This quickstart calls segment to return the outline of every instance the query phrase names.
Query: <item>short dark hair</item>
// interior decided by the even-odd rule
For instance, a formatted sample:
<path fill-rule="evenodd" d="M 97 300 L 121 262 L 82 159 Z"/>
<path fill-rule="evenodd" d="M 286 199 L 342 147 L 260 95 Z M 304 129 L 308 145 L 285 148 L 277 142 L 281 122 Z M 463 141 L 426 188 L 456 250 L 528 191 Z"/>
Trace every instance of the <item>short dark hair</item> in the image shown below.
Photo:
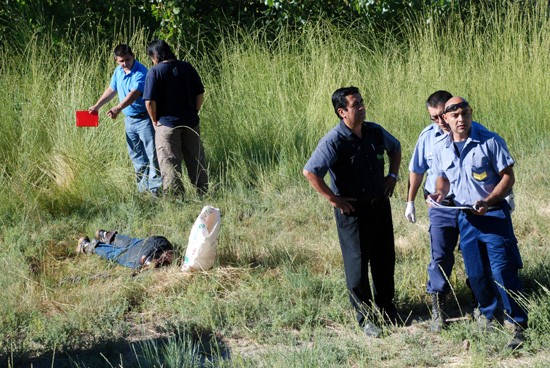
<path fill-rule="evenodd" d="M 115 58 L 120 57 L 127 55 L 129 55 L 134 56 L 134 55 L 130 46 L 126 44 L 120 44 L 115 47 L 113 52 Z"/>
<path fill-rule="evenodd" d="M 453 97 L 453 95 L 447 91 L 443 90 L 438 90 L 430 95 L 427 100 L 426 103 L 426 107 L 430 107 L 434 108 L 439 106 L 441 105 L 445 105 L 446 102 Z"/>
<path fill-rule="evenodd" d="M 158 62 L 170 60 L 175 60 L 176 58 L 169 45 L 163 40 L 154 40 L 148 45 L 147 49 L 147 53 L 149 57 L 156 56 Z"/>
<path fill-rule="evenodd" d="M 338 89 L 333 93 L 332 98 L 332 103 L 336 114 L 341 120 L 341 116 L 338 113 L 338 109 L 342 108 L 345 109 L 347 108 L 347 101 L 346 96 L 360 94 L 359 89 L 353 86 L 348 87 L 343 87 Z"/>

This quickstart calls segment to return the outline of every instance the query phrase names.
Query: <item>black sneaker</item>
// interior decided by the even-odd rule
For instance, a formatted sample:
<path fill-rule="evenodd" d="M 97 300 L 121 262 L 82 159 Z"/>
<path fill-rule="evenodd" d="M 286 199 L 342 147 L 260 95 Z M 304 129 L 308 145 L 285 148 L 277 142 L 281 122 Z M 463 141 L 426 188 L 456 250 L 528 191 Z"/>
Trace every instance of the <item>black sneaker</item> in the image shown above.
<path fill-rule="evenodd" d="M 515 326 L 515 329 L 513 337 L 509 344 L 507 346 L 508 349 L 514 350 L 519 349 L 522 347 L 526 340 L 524 334 L 524 329 L 520 326 Z"/>
<path fill-rule="evenodd" d="M 382 330 L 377 326 L 373 323 L 367 321 L 363 326 L 363 331 L 367 337 L 371 337 L 376 338 L 380 337 Z"/>

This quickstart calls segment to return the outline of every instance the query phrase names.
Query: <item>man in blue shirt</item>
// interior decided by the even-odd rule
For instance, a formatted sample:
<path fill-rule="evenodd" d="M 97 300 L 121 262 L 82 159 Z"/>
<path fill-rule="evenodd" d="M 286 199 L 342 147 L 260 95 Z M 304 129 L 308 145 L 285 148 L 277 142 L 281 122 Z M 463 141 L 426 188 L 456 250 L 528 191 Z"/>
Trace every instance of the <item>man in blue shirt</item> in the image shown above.
<path fill-rule="evenodd" d="M 130 46 L 121 44 L 114 48 L 114 58 L 118 65 L 113 74 L 110 84 L 103 93 L 95 105 L 89 108 L 89 112 L 96 112 L 105 104 L 111 100 L 118 94 L 119 103 L 107 111 L 107 116 L 115 119 L 122 111 L 125 116 L 125 127 L 128 152 L 133 164 L 136 175 L 136 179 L 139 192 L 149 191 L 156 196 L 162 182 L 157 160 L 154 136 L 155 132 L 148 116 L 142 96 L 147 72 L 147 68 L 136 60 Z"/>
<path fill-rule="evenodd" d="M 471 107 L 467 101 L 460 97 L 453 97 L 445 104 L 444 117 L 452 131 L 437 147 L 434 159 L 434 171 L 437 177 L 435 193 L 428 196 L 439 203 L 444 200 L 452 188 L 455 205 L 460 206 L 472 206 L 472 210 L 464 210 L 459 213 L 458 219 L 461 241 L 461 250 L 464 260 L 466 272 L 486 325 L 491 326 L 495 320 L 499 320 L 504 312 L 508 321 L 515 325 L 515 334 L 508 347 L 515 349 L 524 342 L 523 330 L 527 327 L 527 313 L 520 307 L 515 299 L 522 290 L 522 284 L 517 271 L 523 266 L 512 224 L 509 206 L 505 199 L 512 189 L 515 179 L 513 168 L 514 162 L 503 139 L 496 134 L 473 124 Z"/>
<path fill-rule="evenodd" d="M 430 250 L 431 258 L 428 268 L 428 274 L 427 293 L 431 295 L 432 309 L 432 317 L 431 330 L 438 333 L 446 323 L 445 313 L 446 295 L 450 292 L 449 279 L 454 263 L 454 250 L 456 246 L 459 234 L 458 227 L 458 210 L 453 210 L 433 208 L 429 208 L 428 212 L 430 223 L 429 231 L 430 235 Z M 414 201 L 421 185 L 425 174 L 426 174 L 423 197 L 435 192 L 436 175 L 433 170 L 432 164 L 436 143 L 442 141 L 450 131 L 450 127 L 445 121 L 442 116 L 446 103 L 452 96 L 449 92 L 440 90 L 435 92 L 429 96 L 426 102 L 426 107 L 432 123 L 423 130 L 419 136 L 409 166 L 409 185 L 405 217 L 412 223 L 416 222 L 416 215 Z M 453 201 L 449 197 L 448 201 Z"/>
<path fill-rule="evenodd" d="M 303 169 L 303 173 L 314 189 L 327 199 L 334 208 L 337 230 L 343 258 L 347 285 L 351 302 L 357 313 L 357 321 L 367 336 L 377 337 L 382 333 L 372 313 L 375 304 L 380 310 L 380 314 L 387 321 L 397 323 L 397 312 L 393 302 L 394 294 L 394 280 L 395 254 L 393 228 L 389 198 L 393 193 L 401 160 L 401 147 L 399 141 L 377 124 L 365 121 L 365 108 L 363 99 L 357 87 L 344 87 L 335 91 L 332 97 L 334 111 L 340 120 L 339 124 L 324 136 Z M 389 160 L 389 174 L 384 176 L 384 153 L 387 153 Z M 369 264 L 373 281 L 374 299 L 371 293 L 368 276 Z M 331 181 L 330 187 L 325 183 L 324 178 L 328 171 Z"/>

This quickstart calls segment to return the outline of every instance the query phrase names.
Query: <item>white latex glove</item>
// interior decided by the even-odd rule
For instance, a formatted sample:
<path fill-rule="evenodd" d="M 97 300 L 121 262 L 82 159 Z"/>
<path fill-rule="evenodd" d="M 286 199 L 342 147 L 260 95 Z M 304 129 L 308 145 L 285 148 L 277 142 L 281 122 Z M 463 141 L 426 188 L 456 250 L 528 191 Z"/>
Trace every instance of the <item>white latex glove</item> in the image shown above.
<path fill-rule="evenodd" d="M 515 209 L 514 193 L 512 192 L 511 191 L 509 195 L 505 197 L 505 200 L 508 204 L 510 208 L 510 212 L 512 213 Z"/>
<path fill-rule="evenodd" d="M 406 207 L 405 216 L 409 222 L 414 223 L 416 222 L 415 209 L 414 201 L 408 201 Z"/>

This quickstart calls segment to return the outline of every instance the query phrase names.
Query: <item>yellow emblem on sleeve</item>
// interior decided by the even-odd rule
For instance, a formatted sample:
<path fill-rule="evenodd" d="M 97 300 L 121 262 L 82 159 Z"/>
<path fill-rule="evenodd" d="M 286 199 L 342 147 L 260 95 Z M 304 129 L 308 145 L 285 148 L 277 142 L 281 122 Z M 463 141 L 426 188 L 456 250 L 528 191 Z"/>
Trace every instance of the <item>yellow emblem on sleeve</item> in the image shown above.
<path fill-rule="evenodd" d="M 487 179 L 487 173 L 485 172 L 479 173 L 475 173 L 474 171 L 473 175 L 474 179 L 475 179 L 480 181 L 485 179 L 486 177 Z"/>

